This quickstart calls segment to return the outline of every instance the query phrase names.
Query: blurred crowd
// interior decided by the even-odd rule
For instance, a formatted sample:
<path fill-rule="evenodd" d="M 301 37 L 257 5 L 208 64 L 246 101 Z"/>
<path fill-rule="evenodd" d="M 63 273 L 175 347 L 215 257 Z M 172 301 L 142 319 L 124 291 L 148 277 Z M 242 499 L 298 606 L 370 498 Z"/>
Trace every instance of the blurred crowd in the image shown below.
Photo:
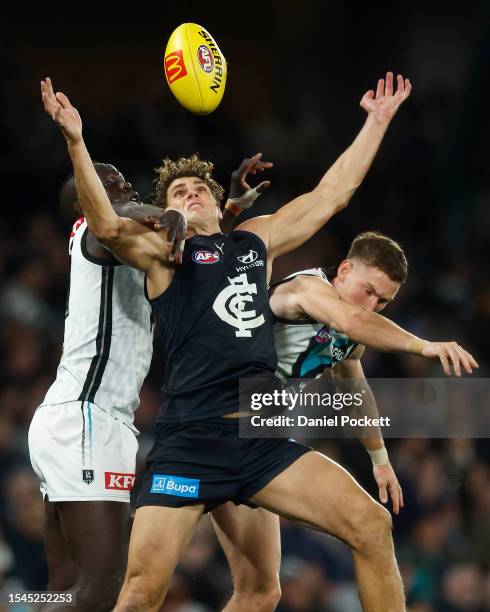
<path fill-rule="evenodd" d="M 46 587 L 47 572 L 42 542 L 43 510 L 38 484 L 28 461 L 27 432 L 32 415 L 54 378 L 62 347 L 65 302 L 69 278 L 68 233 L 57 211 L 57 189 L 70 169 L 62 137 L 41 111 L 37 90 L 39 76 L 50 74 L 81 111 L 89 150 L 97 160 L 115 163 L 141 194 L 152 192 L 152 170 L 163 156 L 199 151 L 216 163 L 217 177 L 226 187 L 229 175 L 244 156 L 263 150 L 265 159 L 275 162 L 270 191 L 258 200 L 252 214 L 264 214 L 314 186 L 321 175 L 349 143 L 364 120 L 357 101 L 386 69 L 403 70 L 415 86 L 411 98 L 396 117 L 369 175 L 347 209 L 298 251 L 277 261 L 273 278 L 307 267 L 339 264 L 356 232 L 377 228 L 403 244 L 409 261 L 409 279 L 385 314 L 420 336 L 436 340 L 456 340 L 475 355 L 481 366 L 477 376 L 488 377 L 490 362 L 490 298 L 488 232 L 490 225 L 490 166 L 488 162 L 489 129 L 484 106 L 490 92 L 490 36 L 487 3 L 476 3 L 473 12 L 440 13 L 438 1 L 422 15 L 416 1 L 388 55 L 371 40 L 375 28 L 396 28 L 395 16 L 379 18 L 361 8 L 354 20 L 342 3 L 325 3 L 314 23 L 296 15 L 293 2 L 269 2 L 255 35 L 253 57 L 249 42 L 252 20 L 233 24 L 233 37 L 227 24 L 196 13 L 220 42 L 230 64 L 229 84 L 222 107 L 211 117 L 194 117 L 181 110 L 165 89 L 153 58 L 171 29 L 190 17 L 177 11 L 156 42 L 150 29 L 128 48 L 114 37 L 110 45 L 119 44 L 117 65 L 98 46 L 83 48 L 83 29 L 73 32 L 68 51 L 64 40 L 52 41 L 36 54 L 40 40 L 34 28 L 22 54 L 0 53 L 1 66 L 8 78 L 8 95 L 0 96 L 4 204 L 0 236 L 0 588 L 38 590 Z M 404 490 L 405 506 L 394 522 L 395 545 L 411 612 L 482 612 L 490 607 L 490 450 L 487 438 L 442 440 L 414 439 L 386 441 L 392 462 Z M 359 610 L 349 548 L 332 538 L 282 521 L 281 612 L 354 612 Z M 230 574 L 207 516 L 179 565 L 164 611 L 175 612 L 215 612 L 231 594 Z M 368 352 L 362 362 L 368 377 L 440 377 L 440 367 L 416 357 L 384 355 Z M 356 441 L 307 441 L 349 469 L 366 489 L 377 497 L 369 457 Z M 139 475 L 152 440 L 152 424 L 158 405 L 161 374 L 157 355 L 142 392 L 136 422 L 140 435 Z M 80 66 L 83 59 L 96 81 L 97 93 Z M 347 46 L 336 23 L 349 24 Z M 249 73 L 254 70 L 254 88 L 239 87 L 250 80 Z M 336 60 L 322 67 L 322 52 Z M 289 46 L 292 32 L 300 52 Z M 19 50 L 21 41 L 9 40 Z"/>

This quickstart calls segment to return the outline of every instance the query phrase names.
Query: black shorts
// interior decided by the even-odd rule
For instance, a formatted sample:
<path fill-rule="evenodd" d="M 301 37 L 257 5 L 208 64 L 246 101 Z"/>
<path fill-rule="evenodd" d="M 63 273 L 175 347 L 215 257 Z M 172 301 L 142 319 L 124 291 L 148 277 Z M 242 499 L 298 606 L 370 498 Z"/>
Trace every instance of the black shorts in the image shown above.
<path fill-rule="evenodd" d="M 154 445 L 147 458 L 147 466 L 136 507 L 149 506 L 179 507 L 204 503 L 206 512 L 228 501 L 254 506 L 248 500 L 297 459 L 312 449 L 292 440 L 263 438 L 251 439 L 239 438 L 238 419 L 216 419 L 212 421 L 158 425 Z"/>

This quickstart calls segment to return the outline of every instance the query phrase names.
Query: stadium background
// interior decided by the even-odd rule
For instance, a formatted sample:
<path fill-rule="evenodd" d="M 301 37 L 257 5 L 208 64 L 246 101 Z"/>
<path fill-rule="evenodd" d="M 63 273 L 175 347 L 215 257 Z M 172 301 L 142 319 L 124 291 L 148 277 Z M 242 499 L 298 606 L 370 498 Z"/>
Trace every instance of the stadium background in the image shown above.
<path fill-rule="evenodd" d="M 181 1 L 133 14 L 115 8 L 82 6 L 73 15 L 58 7 L 20 14 L 0 24 L 2 219 L 0 227 L 1 330 L 0 411 L 0 586 L 42 590 L 46 579 L 42 542 L 42 505 L 28 461 L 26 432 L 33 412 L 52 381 L 61 349 L 68 272 L 67 233 L 57 211 L 57 191 L 70 166 L 62 136 L 40 108 L 39 79 L 51 75 L 57 88 L 67 93 L 81 112 L 87 146 L 95 159 L 114 163 L 143 195 L 151 192 L 152 170 L 162 157 L 197 151 L 216 162 L 216 177 L 224 184 L 241 159 L 258 151 L 275 163 L 270 191 L 258 201 L 254 213 L 272 211 L 296 195 L 310 189 L 356 134 L 364 119 L 358 100 L 388 69 L 405 74 L 413 82 L 413 93 L 394 121 L 370 173 L 348 207 L 302 249 L 276 262 L 275 276 L 304 267 L 339 262 L 356 232 L 378 228 L 403 244 L 410 263 L 409 281 L 386 314 L 416 333 L 432 339 L 456 339 L 475 354 L 481 365 L 478 376 L 489 376 L 490 302 L 488 231 L 490 224 L 490 196 L 488 99 L 490 95 L 490 10 L 488 2 L 465 2 L 450 10 L 446 2 L 375 3 L 271 1 L 254 6 Z M 408 440 L 388 440 L 392 461 L 405 492 L 405 509 L 394 520 L 397 552 L 412 612 L 482 611 L 489 608 L 490 490 L 488 440 Z M 358 610 L 349 551 L 339 542 L 283 521 L 282 612 L 352 612 Z M 216 38 L 230 65 L 227 89 L 221 108 L 209 117 L 194 117 L 179 107 L 164 82 L 162 63 L 164 45 L 172 29 L 186 20 L 205 25 Z M 203 522 L 181 563 L 164 610 L 184 612 L 217 611 L 230 591 L 229 574 L 207 519 Z M 363 363 L 368 376 L 440 376 L 439 367 L 420 359 L 369 353 Z M 375 493 L 369 459 L 357 443 L 320 442 L 316 445 L 350 469 L 370 492 Z M 158 403 L 158 364 L 153 365 L 135 421 L 140 430 L 140 465 L 151 443 L 151 425 Z"/>

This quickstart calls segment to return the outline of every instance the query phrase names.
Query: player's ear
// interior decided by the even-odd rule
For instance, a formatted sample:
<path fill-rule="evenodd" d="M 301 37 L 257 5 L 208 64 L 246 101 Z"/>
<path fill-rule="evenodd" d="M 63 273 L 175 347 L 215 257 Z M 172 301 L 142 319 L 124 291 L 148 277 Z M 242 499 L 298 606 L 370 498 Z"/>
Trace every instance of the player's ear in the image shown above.
<path fill-rule="evenodd" d="M 344 281 L 347 276 L 352 269 L 353 266 L 351 261 L 347 260 L 343 260 L 339 266 L 338 269 L 337 273 L 337 277 L 342 281 Z"/>

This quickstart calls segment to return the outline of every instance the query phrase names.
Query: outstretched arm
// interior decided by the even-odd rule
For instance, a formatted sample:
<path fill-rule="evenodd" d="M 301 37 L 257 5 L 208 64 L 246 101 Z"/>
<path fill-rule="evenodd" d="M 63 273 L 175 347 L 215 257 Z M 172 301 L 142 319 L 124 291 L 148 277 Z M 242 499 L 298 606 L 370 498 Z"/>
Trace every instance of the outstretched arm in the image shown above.
<path fill-rule="evenodd" d="M 275 315 L 287 319 L 309 318 L 330 326 L 337 331 L 345 333 L 352 341 L 383 351 L 394 352 L 406 352 L 439 360 L 446 375 L 451 375 L 451 364 L 456 375 L 460 376 L 462 367 L 468 373 L 479 366 L 473 356 L 455 342 L 430 342 L 413 335 L 390 320 L 378 314 L 347 303 L 341 300 L 333 287 L 318 277 L 301 275 L 275 288 L 270 300 L 271 307 Z"/>
<path fill-rule="evenodd" d="M 120 260 L 146 272 L 157 261 L 164 264 L 170 262 L 173 255 L 178 255 L 183 236 L 180 231 L 185 225 L 185 220 L 178 211 L 168 211 L 160 221 L 160 227 L 165 233 L 163 237 L 135 221 L 118 216 L 112 207 L 105 190 L 95 169 L 82 137 L 82 123 L 78 112 L 63 93 L 54 93 L 50 79 L 41 82 L 41 92 L 45 110 L 60 128 L 65 138 L 73 165 L 80 205 L 92 233 L 103 243 L 110 248 Z"/>
<path fill-rule="evenodd" d="M 410 96 L 411 86 L 409 80 L 398 75 L 396 92 L 393 91 L 393 74 L 388 72 L 385 79 L 379 79 L 376 93 L 370 89 L 363 97 L 360 104 L 368 115 L 364 125 L 352 144 L 337 160 L 312 191 L 296 198 L 272 215 L 249 220 L 239 227 L 259 234 L 269 247 L 269 259 L 273 258 L 290 251 L 302 244 L 312 236 L 335 214 L 345 207 L 363 180 L 372 163 L 392 119 L 400 106 Z"/>
<path fill-rule="evenodd" d="M 376 428 L 375 432 L 370 431 L 368 436 L 364 436 L 359 439 L 371 458 L 373 466 L 373 474 L 379 490 L 379 498 L 382 503 L 388 503 L 388 496 L 391 497 L 394 513 L 398 514 L 400 509 L 403 505 L 403 495 L 401 487 L 390 463 L 388 455 L 380 429 Z M 351 358 L 345 360 L 332 369 L 332 377 L 339 389 L 344 392 L 361 392 L 363 396 L 362 409 L 363 414 L 371 418 L 378 418 L 379 414 L 373 393 L 365 377 L 359 357 L 362 355 L 363 347 L 358 347 L 356 359 L 353 353 Z"/>

